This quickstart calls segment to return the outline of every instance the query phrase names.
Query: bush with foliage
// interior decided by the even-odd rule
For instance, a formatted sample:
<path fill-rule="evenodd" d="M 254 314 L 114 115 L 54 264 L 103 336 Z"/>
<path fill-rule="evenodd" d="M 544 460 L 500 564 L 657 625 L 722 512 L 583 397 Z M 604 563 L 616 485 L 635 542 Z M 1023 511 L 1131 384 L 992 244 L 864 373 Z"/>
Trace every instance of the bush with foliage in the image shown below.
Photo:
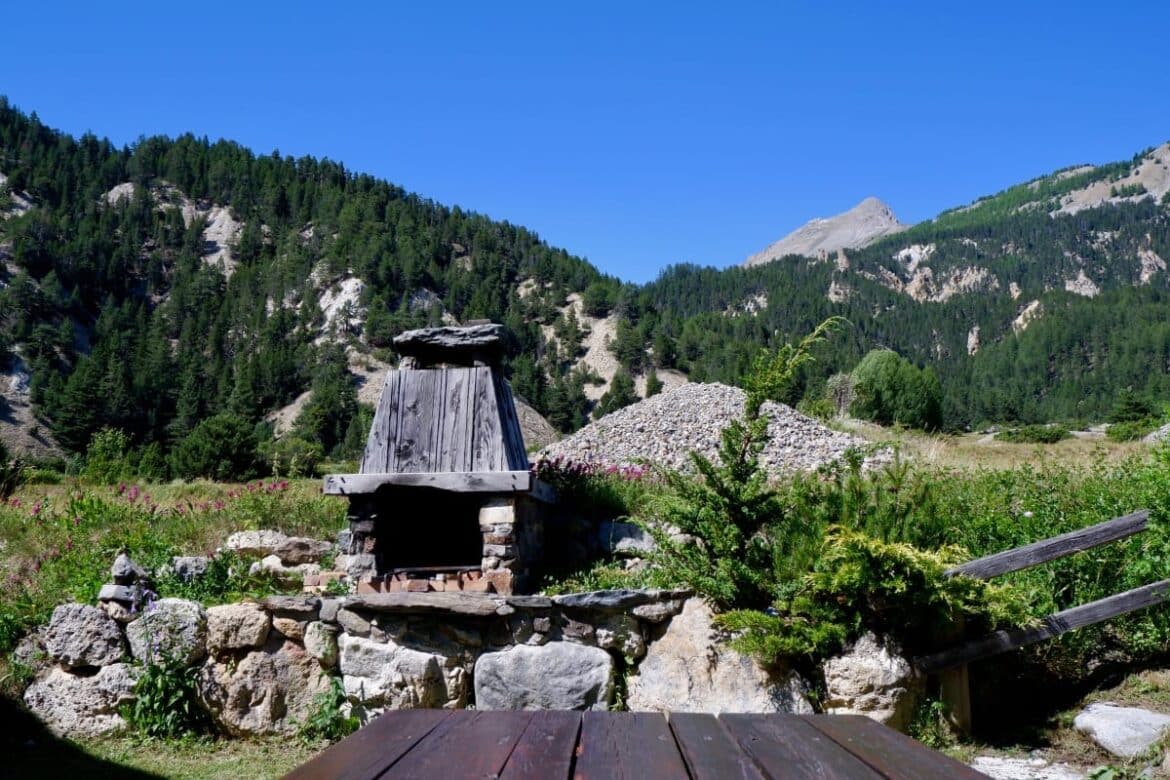
<path fill-rule="evenodd" d="M 1042 444 L 1052 444 L 1070 438 L 1071 434 L 1066 426 L 1059 425 L 1027 425 L 1014 428 L 998 432 L 995 436 L 995 440 L 1011 443 Z"/>
<path fill-rule="evenodd" d="M 303 739 L 312 741 L 321 740 L 332 742 L 342 739 L 357 730 L 361 723 L 355 715 L 346 713 L 347 698 L 340 677 L 332 677 L 329 690 L 314 697 L 312 713 L 300 727 L 299 732 Z"/>
<path fill-rule="evenodd" d="M 172 468 L 177 475 L 189 479 L 201 477 L 219 481 L 231 481 L 251 478 L 255 475 L 257 464 L 257 441 L 252 424 L 230 413 L 225 412 L 201 421 L 175 449 L 172 455 Z"/>
<path fill-rule="evenodd" d="M 296 435 L 287 435 L 263 445 L 262 450 L 273 475 L 277 477 L 312 477 L 323 457 L 323 448 L 319 442 L 307 440 Z"/>
<path fill-rule="evenodd" d="M 139 670 L 134 689 L 134 701 L 124 707 L 121 713 L 132 728 L 144 736 L 169 739 L 191 734 L 210 732 L 211 721 L 199 698 L 198 689 L 199 668 L 186 666 L 169 657 L 163 657 L 156 662 L 143 665 Z"/>
<path fill-rule="evenodd" d="M 7 449 L 3 442 L 0 442 L 0 501 L 7 499 L 24 482 L 25 470 L 21 460 L 17 457 L 10 457 Z"/>
<path fill-rule="evenodd" d="M 87 480 L 101 484 L 115 484 L 120 480 L 133 478 L 133 471 L 127 458 L 130 447 L 129 437 L 122 430 L 106 427 L 93 434 L 85 455 L 85 463 L 82 474 Z"/>
<path fill-rule="evenodd" d="M 942 390 L 936 375 L 929 367 L 920 369 L 891 350 L 879 349 L 868 353 L 853 371 L 854 391 L 856 395 L 851 407 L 853 415 L 884 425 L 898 424 L 913 428 L 935 430 L 942 425 Z"/>
<path fill-rule="evenodd" d="M 775 604 L 773 614 L 748 609 L 727 612 L 718 619 L 724 627 L 740 633 L 736 645 L 770 663 L 783 656 L 823 657 L 867 630 L 899 636 L 906 650 L 917 654 L 941 639 L 950 639 L 955 627 L 962 624 L 977 634 L 1002 627 L 1027 625 L 1031 620 L 1025 596 L 1011 587 L 963 576 L 946 577 L 945 569 L 966 559 L 965 550 L 950 546 L 927 552 L 904 543 L 885 542 L 858 531 L 836 526 L 828 530 L 820 556 L 796 592 Z"/>
<path fill-rule="evenodd" d="M 768 419 L 760 413 L 765 401 L 782 399 L 789 392 L 799 367 L 813 360 L 812 350 L 843 322 L 839 317 L 826 320 L 796 346 L 789 344 L 757 354 L 752 372 L 745 383 L 746 396 L 744 418 L 730 423 L 722 432 L 717 462 L 691 452 L 696 477 L 672 472 L 666 476 L 671 492 L 663 498 L 659 512 L 662 522 L 646 524 L 660 551 L 653 557 L 663 581 L 688 584 L 720 607 L 766 605 L 775 575 L 775 565 L 790 537 L 802 535 L 799 525 L 789 523 L 778 493 L 757 460 L 767 440 Z M 669 531 L 677 528 L 684 536 Z"/>
<path fill-rule="evenodd" d="M 639 399 L 636 393 L 634 380 L 626 370 L 620 368 L 615 374 L 606 393 L 601 398 L 593 414 L 596 419 L 613 412 L 637 402 Z"/>
<path fill-rule="evenodd" d="M 1106 430 L 1106 436 L 1110 441 L 1119 442 L 1135 441 L 1141 439 L 1159 427 L 1159 421 L 1152 419 L 1112 423 Z"/>

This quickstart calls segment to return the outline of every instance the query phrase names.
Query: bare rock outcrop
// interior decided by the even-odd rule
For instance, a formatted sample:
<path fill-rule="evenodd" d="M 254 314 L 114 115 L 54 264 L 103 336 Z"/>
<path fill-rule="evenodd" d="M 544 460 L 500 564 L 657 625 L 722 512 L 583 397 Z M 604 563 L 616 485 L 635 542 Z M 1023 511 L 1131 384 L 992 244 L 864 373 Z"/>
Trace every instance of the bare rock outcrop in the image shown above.
<path fill-rule="evenodd" d="M 826 218 L 816 218 L 755 254 L 747 258 L 743 265 L 747 267 L 766 263 L 787 255 L 800 255 L 809 257 L 824 256 L 839 250 L 862 248 L 885 236 L 903 231 L 910 226 L 899 222 L 889 206 L 870 196 L 848 211 Z"/>
<path fill-rule="evenodd" d="M 651 642 L 646 656 L 628 681 L 628 706 L 633 711 L 726 712 L 783 712 L 809 714 L 814 711 L 806 696 L 810 688 L 796 673 L 777 676 L 760 667 L 753 659 L 727 647 L 722 636 L 713 626 L 713 612 L 701 599 L 693 598 L 686 602 L 681 613 L 672 618 L 662 634 Z"/>
<path fill-rule="evenodd" d="M 864 715 L 900 731 L 905 732 L 925 691 L 925 682 L 891 641 L 880 639 L 868 632 L 843 653 L 824 662 L 823 667 L 826 688 L 825 711 L 830 713 Z"/>

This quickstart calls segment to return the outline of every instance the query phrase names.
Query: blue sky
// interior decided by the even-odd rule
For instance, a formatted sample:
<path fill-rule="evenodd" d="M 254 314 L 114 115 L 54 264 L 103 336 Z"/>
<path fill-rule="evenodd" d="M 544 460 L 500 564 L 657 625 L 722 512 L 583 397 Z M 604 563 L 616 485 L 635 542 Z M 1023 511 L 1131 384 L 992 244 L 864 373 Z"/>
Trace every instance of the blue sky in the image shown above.
<path fill-rule="evenodd" d="M 56 128 L 132 143 L 139 135 L 193 133 L 235 140 L 257 151 L 333 158 L 434 199 L 521 224 L 623 279 L 644 282 L 675 261 L 730 266 L 811 218 L 843 211 L 870 194 L 887 201 L 903 221 L 917 221 L 1041 173 L 1076 163 L 1113 161 L 1170 139 L 1170 74 L 1164 48 L 1170 2 L 874 3 L 853 3 L 394 3 L 79 3 L 11 4 L 5 8 L 0 93 Z"/>

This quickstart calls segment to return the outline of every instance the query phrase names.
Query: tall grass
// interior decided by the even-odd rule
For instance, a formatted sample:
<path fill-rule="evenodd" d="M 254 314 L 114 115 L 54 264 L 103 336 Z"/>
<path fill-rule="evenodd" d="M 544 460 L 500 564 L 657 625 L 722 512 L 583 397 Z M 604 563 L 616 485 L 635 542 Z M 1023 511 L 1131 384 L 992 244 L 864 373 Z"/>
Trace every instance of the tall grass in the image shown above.
<path fill-rule="evenodd" d="M 67 484 L 26 486 L 0 506 L 0 581 L 4 590 L 0 602 L 0 649 L 8 649 L 27 629 L 46 620 L 55 605 L 67 601 L 93 603 L 117 553 L 123 549 L 152 572 L 176 555 L 213 554 L 231 531 L 270 528 L 293 534 L 331 539 L 344 524 L 345 504 L 337 499 L 321 496 L 318 482 L 269 481 L 232 485 L 199 482 L 191 484 L 94 486 L 72 481 Z"/>

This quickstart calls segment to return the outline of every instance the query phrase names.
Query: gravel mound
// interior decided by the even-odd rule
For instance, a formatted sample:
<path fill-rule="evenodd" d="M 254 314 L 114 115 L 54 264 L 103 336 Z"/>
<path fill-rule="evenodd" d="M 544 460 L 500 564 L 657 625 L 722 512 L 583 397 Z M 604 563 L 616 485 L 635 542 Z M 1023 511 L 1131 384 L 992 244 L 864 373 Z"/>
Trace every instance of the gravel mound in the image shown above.
<path fill-rule="evenodd" d="M 1163 426 L 1147 435 L 1144 437 L 1144 441 L 1148 443 L 1157 444 L 1170 439 L 1170 424 Z"/>
<path fill-rule="evenodd" d="M 746 394 L 742 389 L 720 384 L 690 383 L 639 402 L 610 414 L 540 451 L 536 459 L 560 459 L 606 466 L 625 466 L 644 461 L 684 470 L 691 467 L 688 451 L 696 451 L 716 460 L 721 432 L 729 423 L 743 416 Z M 769 419 L 770 440 L 759 458 L 765 469 L 776 474 L 801 470 L 811 470 L 839 458 L 851 447 L 864 447 L 869 444 L 863 439 L 833 430 L 785 405 L 768 402 L 762 411 Z"/>

